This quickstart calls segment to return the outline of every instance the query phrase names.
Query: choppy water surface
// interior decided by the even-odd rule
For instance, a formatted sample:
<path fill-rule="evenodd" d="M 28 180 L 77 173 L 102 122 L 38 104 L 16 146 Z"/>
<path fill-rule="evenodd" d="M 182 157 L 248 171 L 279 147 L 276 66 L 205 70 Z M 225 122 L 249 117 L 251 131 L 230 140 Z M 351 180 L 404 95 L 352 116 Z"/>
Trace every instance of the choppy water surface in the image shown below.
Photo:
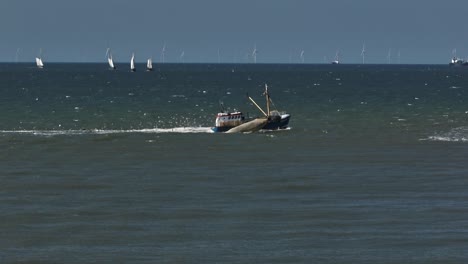
<path fill-rule="evenodd" d="M 25 64 L 0 64 L 0 213 L 0 259 L 2 263 L 116 263 L 201 263 L 463 263 L 467 261 L 468 213 L 466 209 L 468 178 L 466 159 L 468 135 L 468 71 L 462 68 L 426 65 L 293 65 L 163 64 L 152 72 L 139 71 L 131 74 L 123 64 L 114 72 L 99 64 L 50 64 L 40 70 Z M 266 82 L 276 107 L 292 114 L 290 129 L 283 131 L 230 135 L 210 132 L 221 100 L 230 110 L 240 110 L 251 116 L 259 115 L 259 111 L 245 99 L 247 93 L 263 106 L 262 91 Z"/>

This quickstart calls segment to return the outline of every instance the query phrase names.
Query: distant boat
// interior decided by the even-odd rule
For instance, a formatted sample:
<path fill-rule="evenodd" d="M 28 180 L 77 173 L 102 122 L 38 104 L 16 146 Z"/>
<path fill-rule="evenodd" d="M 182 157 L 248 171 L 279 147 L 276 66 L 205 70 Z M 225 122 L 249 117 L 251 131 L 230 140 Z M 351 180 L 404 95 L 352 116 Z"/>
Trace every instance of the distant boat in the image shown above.
<path fill-rule="evenodd" d="M 109 48 L 108 47 L 107 54 L 107 58 L 109 66 L 112 69 L 116 69 L 116 68 L 113 61 L 112 54 Z"/>
<path fill-rule="evenodd" d="M 456 52 L 458 50 L 454 49 L 452 51 L 452 56 L 453 56 L 450 62 L 449 61 L 449 66 L 468 66 L 468 62 L 467 62 L 464 60 L 457 57 Z"/>
<path fill-rule="evenodd" d="M 41 58 L 37 57 L 36 58 L 36 64 L 38 68 L 43 68 L 43 66 L 44 66 Z"/>
<path fill-rule="evenodd" d="M 153 69 L 152 62 L 152 58 L 149 58 L 147 61 L 147 71 L 152 71 Z"/>
<path fill-rule="evenodd" d="M 130 68 L 132 72 L 135 72 L 136 70 L 134 63 L 134 53 L 132 53 L 132 55 L 130 63 Z"/>
<path fill-rule="evenodd" d="M 38 57 L 36 57 L 36 64 L 38 68 L 43 68 L 44 66 L 42 59 L 42 49 L 41 49 Z"/>
<path fill-rule="evenodd" d="M 453 57 L 449 63 L 450 66 L 468 66 L 468 62 L 464 60 L 457 57 Z"/>

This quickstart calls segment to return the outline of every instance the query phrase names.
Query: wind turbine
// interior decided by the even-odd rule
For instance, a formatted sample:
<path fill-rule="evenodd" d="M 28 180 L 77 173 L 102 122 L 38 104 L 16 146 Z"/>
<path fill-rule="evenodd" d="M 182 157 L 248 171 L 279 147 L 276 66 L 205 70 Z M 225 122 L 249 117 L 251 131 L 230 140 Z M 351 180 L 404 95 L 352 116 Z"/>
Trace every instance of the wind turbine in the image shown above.
<path fill-rule="evenodd" d="M 217 54 L 217 62 L 220 63 L 220 50 L 218 47 Z"/>
<path fill-rule="evenodd" d="M 185 61 L 184 56 L 185 58 L 185 51 L 182 51 L 180 55 L 180 61 L 184 63 Z"/>
<path fill-rule="evenodd" d="M 339 58 L 339 50 L 337 50 L 335 54 L 335 57 L 333 61 L 332 60 L 332 64 L 339 64 L 340 63 Z"/>
<path fill-rule="evenodd" d="M 166 47 L 166 43 L 164 42 L 161 52 L 161 59 L 162 63 L 165 63 L 165 59 Z"/>
<path fill-rule="evenodd" d="M 361 53 L 362 60 L 362 64 L 366 63 L 365 62 L 365 54 L 366 52 L 365 43 L 364 41 Z"/>
<path fill-rule="evenodd" d="M 256 62 L 257 64 L 257 51 L 256 44 L 255 42 L 254 48 L 252 52 L 252 56 L 255 64 Z"/>
<path fill-rule="evenodd" d="M 387 58 L 387 64 L 390 64 L 391 62 L 391 47 L 388 51 Z"/>
<path fill-rule="evenodd" d="M 301 63 L 304 63 L 305 60 L 304 55 L 305 51 L 303 49 L 300 54 Z"/>
<path fill-rule="evenodd" d="M 19 61 L 20 48 L 17 48 L 15 58 L 15 62 L 18 63 Z"/>
<path fill-rule="evenodd" d="M 398 51 L 398 64 L 402 63 L 401 62 L 401 53 L 399 49 Z"/>

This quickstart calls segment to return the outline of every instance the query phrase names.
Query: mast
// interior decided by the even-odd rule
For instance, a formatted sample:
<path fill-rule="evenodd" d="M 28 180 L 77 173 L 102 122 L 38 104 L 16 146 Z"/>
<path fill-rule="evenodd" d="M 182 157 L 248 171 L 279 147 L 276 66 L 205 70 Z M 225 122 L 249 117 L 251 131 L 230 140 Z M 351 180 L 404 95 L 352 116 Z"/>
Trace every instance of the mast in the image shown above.
<path fill-rule="evenodd" d="M 266 98 L 267 113 L 267 117 L 271 116 L 270 115 L 270 97 L 269 97 L 267 84 L 265 84 L 265 90 L 264 94 Z"/>

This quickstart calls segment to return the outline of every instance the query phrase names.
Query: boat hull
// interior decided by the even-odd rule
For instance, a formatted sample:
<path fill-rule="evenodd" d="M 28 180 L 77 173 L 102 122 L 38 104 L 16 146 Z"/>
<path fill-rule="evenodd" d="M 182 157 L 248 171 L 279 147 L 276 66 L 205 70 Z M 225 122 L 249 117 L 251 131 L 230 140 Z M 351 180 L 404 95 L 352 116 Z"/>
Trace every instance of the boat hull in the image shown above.
<path fill-rule="evenodd" d="M 217 133 L 218 132 L 225 132 L 235 127 L 236 126 L 223 126 L 221 127 L 214 127 L 213 126 L 212 131 Z"/>
<path fill-rule="evenodd" d="M 225 132 L 226 133 L 244 133 L 255 132 L 261 130 L 268 122 L 269 121 L 265 118 L 259 118 L 252 120 L 235 127 Z"/>
<path fill-rule="evenodd" d="M 268 121 L 268 123 L 261 129 L 268 130 L 273 130 L 284 129 L 288 127 L 289 122 L 290 118 L 290 114 L 282 114 L 279 119 L 272 119 Z"/>
<path fill-rule="evenodd" d="M 263 130 L 275 130 L 284 129 L 288 127 L 290 119 L 290 114 L 283 114 L 278 118 L 272 118 L 265 123 L 260 129 Z M 239 125 L 235 125 L 231 126 L 227 125 L 221 126 L 216 126 L 212 128 L 212 131 L 217 133 L 218 132 L 222 133 L 230 130 L 240 125 L 239 123 Z M 244 124 L 250 121 L 245 121 L 247 122 L 243 122 L 243 125 Z"/>

